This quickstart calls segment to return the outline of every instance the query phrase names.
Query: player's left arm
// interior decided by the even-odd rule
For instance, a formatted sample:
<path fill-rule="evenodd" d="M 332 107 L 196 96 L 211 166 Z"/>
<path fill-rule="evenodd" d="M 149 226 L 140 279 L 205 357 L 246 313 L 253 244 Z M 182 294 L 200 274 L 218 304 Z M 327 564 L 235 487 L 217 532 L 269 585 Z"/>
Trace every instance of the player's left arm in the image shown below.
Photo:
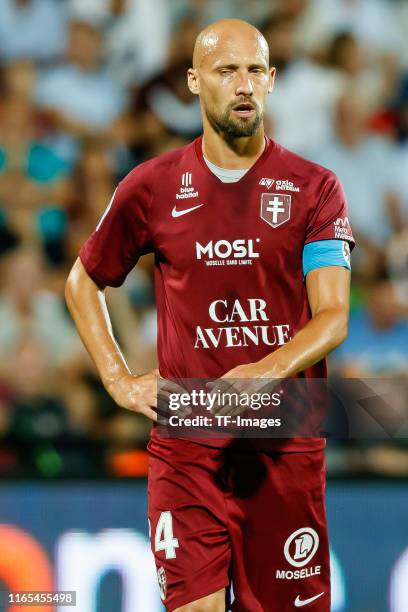
<path fill-rule="evenodd" d="M 348 331 L 350 280 L 351 274 L 349 270 L 343 267 L 329 266 L 311 270 L 306 276 L 306 286 L 312 317 L 306 325 L 293 337 L 292 341 L 282 347 L 256 364 L 262 372 L 261 376 L 270 378 L 291 376 L 310 367 L 325 357 L 346 339 Z"/>
<path fill-rule="evenodd" d="M 326 172 L 317 183 L 311 199 L 314 205 L 310 208 L 302 257 L 303 271 L 312 318 L 294 336 L 289 342 L 257 362 L 240 366 L 226 373 L 223 378 L 287 378 L 305 370 L 321 360 L 346 339 L 348 327 L 350 283 L 350 251 L 355 244 L 350 225 L 346 197 L 340 181 L 333 172 Z"/>
<path fill-rule="evenodd" d="M 257 362 L 239 366 L 226 373 L 222 378 L 240 378 L 244 379 L 255 378 L 287 378 L 310 367 L 325 357 L 347 338 L 349 311 L 350 277 L 350 270 L 336 265 L 313 269 L 306 275 L 306 286 L 312 317 L 304 327 L 296 333 L 292 340 L 264 358 Z"/>

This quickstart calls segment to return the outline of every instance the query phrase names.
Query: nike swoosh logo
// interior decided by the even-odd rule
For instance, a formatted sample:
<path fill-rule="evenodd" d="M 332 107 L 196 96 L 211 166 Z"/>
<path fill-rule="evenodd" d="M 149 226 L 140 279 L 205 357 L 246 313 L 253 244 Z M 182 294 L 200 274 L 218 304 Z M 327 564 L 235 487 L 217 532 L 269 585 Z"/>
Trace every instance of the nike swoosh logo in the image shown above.
<path fill-rule="evenodd" d="M 174 207 L 171 214 L 172 214 L 172 217 L 175 218 L 182 216 L 195 210 L 203 206 L 203 204 L 201 204 L 191 208 L 178 211 L 177 210 L 175 205 Z"/>
<path fill-rule="evenodd" d="M 316 595 L 308 599 L 302 600 L 301 600 L 299 594 L 297 597 L 294 603 L 295 607 L 302 607 L 307 605 L 313 602 L 319 598 L 323 595 L 324 595 L 324 592 L 321 593 Z"/>

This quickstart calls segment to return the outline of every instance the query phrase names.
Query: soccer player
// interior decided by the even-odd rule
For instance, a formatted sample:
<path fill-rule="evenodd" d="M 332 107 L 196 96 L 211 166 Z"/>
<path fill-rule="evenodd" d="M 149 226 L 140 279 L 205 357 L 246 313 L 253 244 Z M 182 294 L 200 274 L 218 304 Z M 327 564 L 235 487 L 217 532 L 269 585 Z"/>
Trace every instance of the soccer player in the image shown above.
<path fill-rule="evenodd" d="M 266 97 L 272 90 L 276 70 L 269 66 L 268 46 L 260 31 L 240 20 L 223 20 L 207 27 L 196 40 L 192 67 L 188 72 L 188 88 L 201 99 L 203 135 L 190 144 L 137 166 L 118 186 L 98 226 L 82 248 L 67 282 L 66 293 L 69 309 L 106 388 L 118 405 L 157 420 L 157 382 L 159 378 L 259 379 L 323 378 L 326 373 L 324 357 L 345 339 L 347 332 L 350 271 L 349 245 L 353 243 L 343 191 L 335 174 L 286 150 L 264 135 L 263 114 Z M 160 437 L 154 425 L 148 448 L 150 455 L 148 490 L 151 543 L 156 563 L 161 596 L 168 612 L 220 612 L 228 609 L 229 585 L 234 586 L 232 609 L 241 612 L 284 612 L 300 607 L 327 612 L 330 608 L 330 570 L 324 499 L 324 438 L 286 438 L 270 441 L 274 448 L 266 450 L 255 440 L 180 439 Z M 121 285 L 142 254 L 155 253 L 155 284 L 158 315 L 158 370 L 141 375 L 131 373 L 114 338 L 104 298 L 104 287 Z"/>

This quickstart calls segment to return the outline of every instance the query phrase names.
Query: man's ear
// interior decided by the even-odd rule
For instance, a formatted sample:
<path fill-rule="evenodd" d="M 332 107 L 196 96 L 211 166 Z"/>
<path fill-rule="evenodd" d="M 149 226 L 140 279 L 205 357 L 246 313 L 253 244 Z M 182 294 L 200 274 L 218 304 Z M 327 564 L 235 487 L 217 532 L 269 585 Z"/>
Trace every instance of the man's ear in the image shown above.
<path fill-rule="evenodd" d="M 276 69 L 275 67 L 271 67 L 269 71 L 269 80 L 268 93 L 271 93 L 273 90 L 275 79 L 276 73 Z"/>
<path fill-rule="evenodd" d="M 197 69 L 189 68 L 187 72 L 187 76 L 188 86 L 189 89 L 193 94 L 198 95 L 200 91 L 199 86 L 199 80 L 198 73 Z"/>

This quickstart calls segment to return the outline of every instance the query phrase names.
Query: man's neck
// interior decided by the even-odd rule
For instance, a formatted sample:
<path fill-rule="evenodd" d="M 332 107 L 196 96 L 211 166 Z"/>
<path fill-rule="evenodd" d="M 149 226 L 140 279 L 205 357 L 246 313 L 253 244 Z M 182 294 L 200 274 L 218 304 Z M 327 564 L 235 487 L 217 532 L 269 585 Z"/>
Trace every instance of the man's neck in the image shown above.
<path fill-rule="evenodd" d="M 221 134 L 216 133 L 210 126 L 207 130 L 205 125 L 204 130 L 202 147 L 204 156 L 211 162 L 220 168 L 231 169 L 239 169 L 250 168 L 262 154 L 265 148 L 265 138 L 263 126 L 261 126 L 256 134 L 250 137 L 231 139 L 227 139 Z"/>

